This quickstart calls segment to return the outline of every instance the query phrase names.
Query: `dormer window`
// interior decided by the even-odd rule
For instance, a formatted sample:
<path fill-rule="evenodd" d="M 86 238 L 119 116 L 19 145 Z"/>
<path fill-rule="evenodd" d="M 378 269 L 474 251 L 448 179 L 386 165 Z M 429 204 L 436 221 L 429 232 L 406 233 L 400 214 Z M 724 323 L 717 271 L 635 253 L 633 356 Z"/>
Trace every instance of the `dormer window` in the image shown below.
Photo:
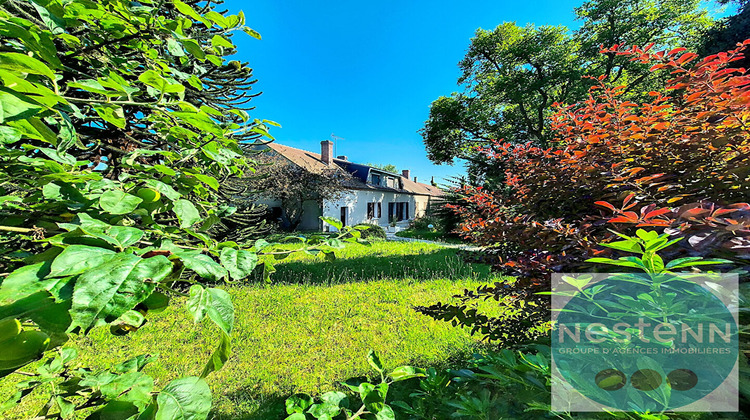
<path fill-rule="evenodd" d="M 381 181 L 380 176 L 379 174 L 372 174 L 372 179 L 371 181 L 373 185 L 380 185 Z"/>

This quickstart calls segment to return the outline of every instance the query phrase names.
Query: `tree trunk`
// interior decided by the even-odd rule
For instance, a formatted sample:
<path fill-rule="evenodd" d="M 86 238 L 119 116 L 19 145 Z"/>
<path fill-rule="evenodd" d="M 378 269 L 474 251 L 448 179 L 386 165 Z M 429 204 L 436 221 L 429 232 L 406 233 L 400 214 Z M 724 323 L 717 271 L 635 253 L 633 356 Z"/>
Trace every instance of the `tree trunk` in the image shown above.
<path fill-rule="evenodd" d="M 296 200 L 292 201 L 282 201 L 282 229 L 289 231 L 293 231 L 300 225 L 303 212 L 302 203 Z"/>

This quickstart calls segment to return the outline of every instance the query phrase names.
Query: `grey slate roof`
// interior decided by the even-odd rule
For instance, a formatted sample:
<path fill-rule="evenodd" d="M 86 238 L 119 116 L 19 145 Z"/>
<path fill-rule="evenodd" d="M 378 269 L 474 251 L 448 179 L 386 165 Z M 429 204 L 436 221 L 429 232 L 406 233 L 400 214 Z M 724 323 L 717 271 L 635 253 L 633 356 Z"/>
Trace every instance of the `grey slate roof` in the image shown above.
<path fill-rule="evenodd" d="M 360 190 L 376 190 L 417 195 L 437 196 L 444 196 L 443 191 L 436 187 L 411 180 L 399 175 L 384 171 L 370 166 L 333 158 L 334 168 L 323 162 L 320 154 L 307 151 L 275 143 L 268 143 L 268 147 L 291 162 L 309 171 L 317 173 L 328 171 L 332 169 L 340 169 L 349 173 L 354 177 L 349 188 Z M 367 182 L 372 171 L 398 178 L 399 188 L 395 188 L 373 185 Z"/>

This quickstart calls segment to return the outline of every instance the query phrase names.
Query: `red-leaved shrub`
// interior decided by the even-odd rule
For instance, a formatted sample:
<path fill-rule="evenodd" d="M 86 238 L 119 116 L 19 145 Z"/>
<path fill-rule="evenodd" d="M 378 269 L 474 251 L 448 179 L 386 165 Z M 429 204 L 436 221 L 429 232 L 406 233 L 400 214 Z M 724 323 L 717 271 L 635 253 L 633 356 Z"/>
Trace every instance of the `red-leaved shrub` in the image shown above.
<path fill-rule="evenodd" d="M 685 239 L 666 257 L 691 256 L 713 256 L 727 258 L 746 268 L 750 259 L 750 160 L 750 75 L 745 68 L 731 68 L 727 65 L 743 58 L 743 52 L 750 44 L 748 39 L 733 50 L 699 59 L 696 54 L 680 49 L 651 53 L 651 46 L 626 48 L 616 45 L 601 52 L 630 56 L 632 60 L 653 64 L 652 71 L 669 72 L 672 76 L 662 91 L 650 92 L 651 102 L 638 104 L 621 99 L 628 86 L 609 86 L 601 76 L 585 102 L 565 106 L 559 105 L 552 119 L 556 137 L 551 148 L 498 141 L 483 150 L 487 158 L 501 163 L 506 170 L 505 188 L 490 191 L 475 187 L 463 187 L 466 205 L 450 205 L 462 221 L 458 230 L 465 239 L 490 248 L 494 267 L 519 279 L 515 286 L 500 284 L 462 293 L 460 305 L 434 305 L 419 311 L 474 328 L 493 340 L 518 341 L 536 336 L 536 332 L 520 338 L 506 328 L 497 334 L 498 320 L 471 312 L 473 300 L 494 298 L 516 307 L 536 291 L 548 290 L 550 272 L 572 272 L 593 269 L 585 260 L 595 256 L 611 256 L 618 251 L 596 245 L 614 239 L 614 232 L 645 226 Z M 531 319 L 540 320 L 547 309 L 543 298 L 532 298 Z M 521 315 L 505 320 L 512 322 L 529 316 Z"/>

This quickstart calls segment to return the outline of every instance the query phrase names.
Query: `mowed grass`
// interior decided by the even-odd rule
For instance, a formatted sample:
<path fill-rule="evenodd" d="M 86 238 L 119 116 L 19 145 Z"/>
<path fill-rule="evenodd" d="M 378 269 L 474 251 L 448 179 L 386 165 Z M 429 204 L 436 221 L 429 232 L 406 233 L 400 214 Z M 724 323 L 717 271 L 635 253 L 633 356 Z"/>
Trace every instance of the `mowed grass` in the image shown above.
<path fill-rule="evenodd" d="M 378 241 L 369 246 L 349 243 L 344 249 L 336 250 L 337 259 L 333 262 L 325 261 L 322 256 L 312 256 L 302 253 L 295 253 L 283 260 L 279 261 L 278 271 L 272 276 L 275 283 L 316 284 L 335 284 L 400 279 L 427 281 L 442 279 L 455 280 L 472 280 L 493 281 L 497 280 L 486 265 L 467 264 L 457 255 L 455 250 L 420 242 Z M 275 250 L 296 248 L 294 244 L 276 245 Z"/>
<path fill-rule="evenodd" d="M 236 314 L 232 356 L 223 369 L 208 378 L 214 395 L 213 417 L 221 419 L 284 419 L 284 398 L 296 392 L 318 393 L 334 389 L 344 390 L 339 381 L 374 373 L 365 360 L 368 349 L 376 350 L 387 368 L 408 364 L 426 367 L 445 365 L 452 359 L 465 357 L 475 351 L 478 344 L 467 332 L 415 312 L 413 306 L 446 301 L 459 290 L 498 280 L 483 266 L 463 263 L 453 251 L 423 243 L 377 242 L 371 246 L 351 245 L 337 252 L 337 261 L 324 263 L 322 256 L 296 254 L 279 262 L 273 284 L 253 284 L 226 287 L 232 296 Z M 218 331 L 207 323 L 195 325 L 183 307 L 178 305 L 162 313 L 150 315 L 148 324 L 135 333 L 124 337 L 113 336 L 103 327 L 72 343 L 80 352 L 78 365 L 104 369 L 112 364 L 143 353 L 160 353 L 160 359 L 145 370 L 156 378 L 158 388 L 180 376 L 199 375 L 218 338 Z M 32 417 L 31 406 L 39 408 L 44 402 L 34 395 L 21 409 L 4 414 L 10 418 Z M 2 395 L 10 395 L 7 379 L 0 387 Z"/>
<path fill-rule="evenodd" d="M 464 242 L 457 237 L 451 236 L 442 231 L 427 229 L 408 229 L 396 233 L 396 236 L 408 238 L 413 238 L 455 244 L 460 244 Z"/>

